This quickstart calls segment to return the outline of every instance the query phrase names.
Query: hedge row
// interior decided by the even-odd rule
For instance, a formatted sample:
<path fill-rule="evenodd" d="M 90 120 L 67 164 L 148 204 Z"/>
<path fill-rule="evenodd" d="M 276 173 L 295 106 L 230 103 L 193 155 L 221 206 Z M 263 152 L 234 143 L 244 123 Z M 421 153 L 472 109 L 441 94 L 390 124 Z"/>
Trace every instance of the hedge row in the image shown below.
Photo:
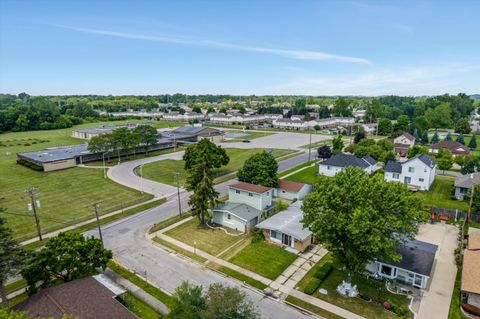
<path fill-rule="evenodd" d="M 311 295 L 316 291 L 324 279 L 329 275 L 333 268 L 333 262 L 334 261 L 330 260 L 324 263 L 317 271 L 316 271 L 311 279 L 305 287 L 304 290 L 305 293 Z"/>

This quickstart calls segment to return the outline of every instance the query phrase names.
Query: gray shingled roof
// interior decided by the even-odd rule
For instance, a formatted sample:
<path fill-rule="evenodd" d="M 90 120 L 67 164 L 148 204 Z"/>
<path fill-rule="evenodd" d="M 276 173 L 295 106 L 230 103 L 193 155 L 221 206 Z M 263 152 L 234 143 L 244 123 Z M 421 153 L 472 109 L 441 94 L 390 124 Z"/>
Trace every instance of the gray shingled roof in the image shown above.
<path fill-rule="evenodd" d="M 424 154 L 419 154 L 415 156 L 406 161 L 407 162 L 411 161 L 417 158 L 427 165 L 431 167 L 432 167 L 436 165 L 436 161 L 428 155 Z"/>
<path fill-rule="evenodd" d="M 246 204 L 243 204 L 227 202 L 224 204 L 218 205 L 217 207 L 212 210 L 215 211 L 227 211 L 234 215 L 239 217 L 248 222 L 258 216 L 261 216 L 262 212 L 261 211 L 250 206 Z"/>
<path fill-rule="evenodd" d="M 349 154 L 345 154 L 337 154 L 322 162 L 321 165 L 327 165 L 339 167 L 345 167 L 349 166 L 356 167 L 367 168 L 368 166 L 375 165 L 376 161 L 369 156 L 367 161 L 366 157 L 362 158 L 359 158 L 354 155 Z"/>
<path fill-rule="evenodd" d="M 302 241 L 312 234 L 312 232 L 306 228 L 304 228 L 301 222 L 303 218 L 303 213 L 300 208 L 301 206 L 301 202 L 297 201 L 290 206 L 285 210 L 276 214 L 269 218 L 256 225 L 256 228 L 263 229 L 278 231 L 291 236 L 298 239 Z"/>
<path fill-rule="evenodd" d="M 467 188 L 471 188 L 474 185 L 480 184 L 480 174 L 479 172 L 471 174 L 465 175 L 460 176 L 455 179 L 455 184 L 454 182 L 455 187 Z"/>
<path fill-rule="evenodd" d="M 46 163 L 60 160 L 64 160 L 73 158 L 77 156 L 83 155 L 90 154 L 87 148 L 87 144 L 76 145 L 63 147 L 51 148 L 38 151 L 23 153 L 19 153 L 20 156 L 42 163 Z"/>
<path fill-rule="evenodd" d="M 388 161 L 385 167 L 385 172 L 401 173 L 402 171 L 402 165 L 400 162 L 392 161 Z"/>
<path fill-rule="evenodd" d="M 396 252 L 402 256 L 402 260 L 399 262 L 395 262 L 381 261 L 384 263 L 391 265 L 410 271 L 427 276 L 431 276 L 430 275 L 438 246 L 428 243 L 416 240 L 412 240 L 403 245 L 396 248 Z"/>

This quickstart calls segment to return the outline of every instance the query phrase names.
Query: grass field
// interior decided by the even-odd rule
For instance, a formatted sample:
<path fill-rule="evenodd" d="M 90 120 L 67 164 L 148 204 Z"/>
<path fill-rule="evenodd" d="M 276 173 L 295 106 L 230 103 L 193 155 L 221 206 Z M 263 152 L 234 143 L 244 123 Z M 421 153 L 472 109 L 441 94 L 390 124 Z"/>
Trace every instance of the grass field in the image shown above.
<path fill-rule="evenodd" d="M 185 243 L 188 245 L 193 247 L 196 242 L 196 247 L 201 250 L 215 256 L 231 245 L 243 239 L 243 236 L 234 236 L 226 234 L 224 231 L 217 229 L 215 230 L 199 224 L 198 218 L 193 218 L 193 219 L 178 226 L 166 232 L 164 234 Z M 231 232 L 235 232 L 232 229 Z"/>
<path fill-rule="evenodd" d="M 145 178 L 170 185 L 176 185 L 174 174 L 174 172 L 180 172 L 180 184 L 184 185 L 186 177 L 186 174 L 184 170 L 184 160 L 163 160 L 153 163 L 145 164 L 143 168 L 143 174 Z M 224 167 L 215 170 L 215 176 L 219 176 L 234 172 L 239 169 L 250 156 L 256 153 L 263 151 L 263 149 L 244 149 L 226 148 L 227 153 L 230 158 L 230 162 Z M 272 154 L 276 157 L 283 156 L 294 152 L 290 150 L 274 149 Z"/>
<path fill-rule="evenodd" d="M 310 184 L 314 185 L 317 179 L 318 167 L 319 166 L 315 165 L 298 172 L 285 178 L 287 180 L 301 182 Z"/>
<path fill-rule="evenodd" d="M 297 298 L 290 295 L 286 297 L 286 301 L 292 304 L 305 309 L 322 317 L 322 318 L 329 319 L 341 319 L 344 317 L 341 317 L 324 309 L 315 306 L 309 303 Z"/>
<path fill-rule="evenodd" d="M 157 319 L 161 318 L 160 314 L 158 313 L 152 308 L 144 302 L 133 295 L 129 291 L 122 296 L 122 298 L 124 303 L 127 308 L 141 319 Z"/>
<path fill-rule="evenodd" d="M 88 123 L 66 129 L 42 131 L 16 132 L 0 134 L 0 195 L 0 207 L 8 208 L 8 213 L 3 213 L 14 232 L 14 236 L 20 240 L 30 238 L 36 235 L 35 224 L 33 217 L 27 210 L 27 199 L 23 197 L 25 188 L 36 186 L 39 192 L 37 199 L 41 201 L 41 206 L 38 212 L 41 221 L 42 233 L 66 226 L 73 223 L 93 217 L 92 211 L 85 206 L 95 201 L 102 200 L 101 207 L 102 212 L 108 211 L 116 206 L 131 204 L 135 201 L 143 201 L 151 196 L 142 196 L 139 192 L 117 184 L 103 177 L 103 172 L 97 169 L 75 168 L 46 173 L 34 171 L 21 165 L 16 164 L 16 153 L 40 150 L 49 147 L 84 143 L 85 140 L 77 139 L 70 136 L 72 130 L 81 128 L 96 127 L 102 124 L 123 124 L 127 121 L 116 121 L 118 122 Z M 151 122 L 157 127 L 165 127 L 178 125 L 179 123 L 160 121 Z"/>
<path fill-rule="evenodd" d="M 423 204 L 429 206 L 446 208 L 464 210 L 465 212 L 468 208 L 468 203 L 465 201 L 460 201 L 453 199 L 451 199 L 453 188 L 455 178 L 453 177 L 436 175 L 435 180 L 432 185 L 428 192 L 418 192 L 418 196 L 423 199 Z"/>
<path fill-rule="evenodd" d="M 250 244 L 243 249 L 233 257 L 229 261 L 239 266 L 259 274 L 274 281 L 297 257 L 294 253 L 286 251 L 283 247 L 267 243 L 266 241 L 259 241 Z"/>

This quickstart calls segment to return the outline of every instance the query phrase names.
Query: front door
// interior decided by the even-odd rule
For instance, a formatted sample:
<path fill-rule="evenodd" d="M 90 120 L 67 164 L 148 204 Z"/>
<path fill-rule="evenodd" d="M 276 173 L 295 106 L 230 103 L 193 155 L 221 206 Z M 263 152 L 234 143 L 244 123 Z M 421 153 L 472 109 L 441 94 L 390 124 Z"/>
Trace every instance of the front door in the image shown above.
<path fill-rule="evenodd" d="M 282 234 L 282 244 L 289 246 L 291 246 L 291 236 L 284 234 Z"/>

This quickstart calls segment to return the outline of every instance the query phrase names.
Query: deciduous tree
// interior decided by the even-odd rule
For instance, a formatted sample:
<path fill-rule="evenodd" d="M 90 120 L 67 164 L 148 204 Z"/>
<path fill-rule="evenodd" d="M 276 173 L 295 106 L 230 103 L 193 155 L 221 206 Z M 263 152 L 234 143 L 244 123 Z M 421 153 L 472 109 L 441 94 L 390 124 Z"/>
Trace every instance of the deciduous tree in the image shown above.
<path fill-rule="evenodd" d="M 272 154 L 271 154 L 265 151 L 253 155 L 248 159 L 246 160 L 242 168 L 238 170 L 237 175 L 238 180 L 244 182 L 260 185 L 268 187 L 278 187 L 278 175 L 277 177 L 278 164 Z"/>
<path fill-rule="evenodd" d="M 329 158 L 332 156 L 332 152 L 331 148 L 327 145 L 323 145 L 319 147 L 317 151 L 317 156 L 320 158 L 324 160 Z"/>
<path fill-rule="evenodd" d="M 330 178 L 321 176 L 314 189 L 305 199 L 302 208 L 304 213 L 303 224 L 312 231 L 317 241 L 322 243 L 333 255 L 337 261 L 349 271 L 356 272 L 364 271 L 366 264 L 376 258 L 398 261 L 402 258 L 395 251 L 395 247 L 403 242 L 407 238 L 413 238 L 417 231 L 416 223 L 419 216 L 420 202 L 417 197 L 408 190 L 406 186 L 398 183 L 383 182 L 383 176 L 377 175 L 370 177 L 362 169 L 349 167 Z"/>
<path fill-rule="evenodd" d="M 333 145 L 332 153 L 334 154 L 338 154 L 342 152 L 344 145 L 343 141 L 342 140 L 342 135 L 337 135 L 332 141 L 332 147 Z"/>
<path fill-rule="evenodd" d="M 134 130 L 138 137 L 139 144 L 140 144 L 145 148 L 147 155 L 150 148 L 158 144 L 158 140 L 161 136 L 153 126 L 147 125 L 138 125 Z"/>
<path fill-rule="evenodd" d="M 85 238 L 82 234 L 70 232 L 66 233 L 61 233 L 57 236 L 50 239 L 42 249 L 33 253 L 28 259 L 26 265 L 22 270 L 21 274 L 27 280 L 29 293 L 34 293 L 37 289 L 36 284 L 41 282 L 41 287 L 46 287 L 50 285 L 52 281 L 59 280 L 66 282 L 97 273 L 97 268 L 105 269 L 109 260 L 112 258 L 112 252 L 104 248 L 100 240 L 93 237 Z"/>
<path fill-rule="evenodd" d="M 451 153 L 448 149 L 440 149 L 437 155 L 438 168 L 444 172 L 445 174 L 445 171 L 450 169 L 453 165 L 454 161 L 453 157 Z"/>
<path fill-rule="evenodd" d="M 455 124 L 455 132 L 458 133 L 465 134 L 469 134 L 471 131 L 470 123 L 468 119 L 469 118 L 464 117 L 462 118 L 460 118 Z"/>

